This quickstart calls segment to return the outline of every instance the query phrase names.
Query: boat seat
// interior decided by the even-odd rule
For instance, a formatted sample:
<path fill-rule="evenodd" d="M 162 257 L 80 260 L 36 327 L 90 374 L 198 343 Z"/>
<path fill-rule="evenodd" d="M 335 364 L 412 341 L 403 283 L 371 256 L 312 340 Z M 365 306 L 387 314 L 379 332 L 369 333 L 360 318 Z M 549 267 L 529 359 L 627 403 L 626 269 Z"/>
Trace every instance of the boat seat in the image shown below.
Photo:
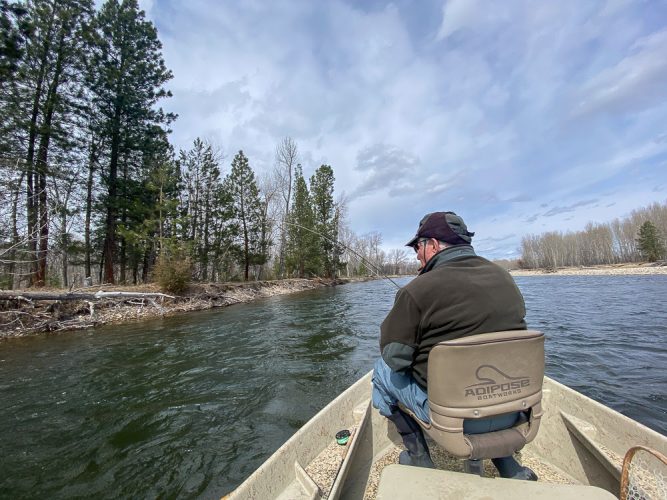
<path fill-rule="evenodd" d="M 448 452 L 458 457 L 474 460 L 510 456 L 536 437 L 542 414 L 541 402 L 544 373 L 544 336 L 541 332 L 530 330 L 515 330 L 480 334 L 442 342 L 434 346 L 429 354 L 428 367 L 428 396 L 430 423 L 423 422 L 411 414 L 430 437 Z M 476 423 L 486 422 L 492 417 L 501 421 L 509 417 L 509 427 L 496 430 L 492 426 L 490 432 L 466 431 L 472 427 L 480 427 Z"/>

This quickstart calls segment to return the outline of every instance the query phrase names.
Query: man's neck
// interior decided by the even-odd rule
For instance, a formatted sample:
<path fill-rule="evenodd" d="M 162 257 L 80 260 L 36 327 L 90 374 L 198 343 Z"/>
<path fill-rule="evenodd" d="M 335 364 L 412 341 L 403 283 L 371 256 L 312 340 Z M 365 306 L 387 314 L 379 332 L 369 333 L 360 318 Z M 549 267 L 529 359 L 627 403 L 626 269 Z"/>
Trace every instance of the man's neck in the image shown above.
<path fill-rule="evenodd" d="M 473 246 L 466 244 L 462 244 L 448 247 L 435 254 L 426 264 L 419 274 L 424 274 L 432 269 L 452 260 L 462 257 L 472 256 L 476 255 Z"/>

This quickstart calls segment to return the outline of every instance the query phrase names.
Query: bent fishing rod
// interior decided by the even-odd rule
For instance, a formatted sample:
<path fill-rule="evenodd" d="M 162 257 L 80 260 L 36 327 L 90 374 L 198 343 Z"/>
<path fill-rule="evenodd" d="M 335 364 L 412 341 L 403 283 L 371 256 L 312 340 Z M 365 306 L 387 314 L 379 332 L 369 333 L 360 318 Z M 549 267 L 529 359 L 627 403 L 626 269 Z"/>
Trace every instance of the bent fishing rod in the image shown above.
<path fill-rule="evenodd" d="M 284 224 L 300 228 L 319 236 L 334 244 L 334 245 L 343 247 L 360 259 L 376 272 L 376 276 L 384 278 L 393 284 L 398 289 L 402 288 L 392 279 L 384 273 L 375 265 L 368 260 L 349 246 L 315 230 L 297 223 L 285 221 L 280 221 L 270 218 L 265 219 L 275 223 L 282 231 L 284 228 Z"/>

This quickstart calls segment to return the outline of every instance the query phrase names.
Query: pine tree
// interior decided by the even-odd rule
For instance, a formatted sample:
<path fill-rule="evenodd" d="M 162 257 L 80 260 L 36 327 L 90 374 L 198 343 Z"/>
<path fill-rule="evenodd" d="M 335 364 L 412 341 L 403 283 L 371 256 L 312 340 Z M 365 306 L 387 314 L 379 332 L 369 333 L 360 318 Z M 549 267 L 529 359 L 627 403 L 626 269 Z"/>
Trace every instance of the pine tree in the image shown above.
<path fill-rule="evenodd" d="M 242 150 L 233 159 L 231 173 L 226 177 L 225 182 L 228 191 L 231 197 L 234 216 L 238 230 L 238 236 L 235 247 L 239 256 L 239 262 L 243 265 L 245 282 L 249 280 L 249 265 L 261 265 L 267 261 L 267 249 L 263 247 L 262 235 L 265 231 L 266 220 L 263 216 L 262 204 L 254 174 Z"/>
<path fill-rule="evenodd" d="M 329 165 L 321 165 L 310 179 L 310 189 L 313 208 L 315 229 L 319 235 L 319 245 L 321 256 L 321 273 L 330 278 L 335 278 L 340 265 L 340 257 L 341 251 L 337 243 L 338 229 L 338 218 L 333 195 L 335 180 L 333 170 Z"/>
<path fill-rule="evenodd" d="M 232 195 L 226 182 L 224 182 L 217 186 L 213 193 L 213 205 L 215 206 L 216 216 L 211 220 L 212 225 L 211 229 L 212 239 L 211 247 L 212 251 L 211 281 L 215 281 L 217 277 L 228 278 L 232 275 L 231 271 L 235 258 L 234 243 L 238 235 L 238 227 L 234 218 L 235 209 Z"/>
<path fill-rule="evenodd" d="M 176 117 L 155 106 L 161 99 L 172 95 L 162 87 L 172 76 L 161 57 L 161 45 L 155 28 L 139 8 L 136 0 L 108 0 L 102 7 L 95 21 L 94 51 L 90 59 L 89 78 L 95 112 L 99 114 L 98 132 L 107 148 L 103 176 L 103 180 L 106 187 L 106 195 L 103 201 L 106 209 L 104 228 L 105 235 L 103 252 L 104 270 L 104 282 L 115 283 L 114 266 L 117 257 L 119 238 L 117 227 L 127 218 L 128 204 L 134 190 L 133 178 L 142 177 L 135 171 L 145 166 L 141 152 L 146 134 L 154 133 L 154 129 L 163 127 Z M 124 274 L 124 243 L 121 236 L 121 280 Z"/>
<path fill-rule="evenodd" d="M 147 133 L 141 146 L 142 154 L 141 166 L 137 173 L 138 178 L 127 178 L 125 168 L 121 185 L 123 194 L 121 198 L 118 231 L 120 246 L 120 281 L 125 282 L 127 269 L 132 271 L 132 283 L 138 283 L 141 268 L 141 280 L 145 282 L 148 278 L 148 273 L 169 236 L 164 230 L 170 219 L 176 216 L 179 178 L 173 156 L 173 151 L 167 140 L 166 132 L 157 126 L 153 134 Z"/>
<path fill-rule="evenodd" d="M 77 127 L 83 82 L 82 67 L 85 51 L 84 35 L 92 12 L 92 0 L 67 0 L 57 1 L 37 0 L 25 4 L 25 22 L 29 24 L 29 34 L 26 38 L 23 53 L 11 75 L 11 81 L 1 85 L 0 113 L 2 119 L 0 135 L 3 143 L 0 147 L 13 157 L 21 157 L 25 169 L 26 189 L 28 251 L 31 255 L 31 284 L 41 286 L 45 285 L 49 246 L 50 208 L 53 204 L 49 198 L 51 184 L 69 176 L 75 171 L 68 166 L 75 164 Z"/>
<path fill-rule="evenodd" d="M 654 262 L 664 257 L 666 253 L 665 244 L 663 243 L 662 236 L 654 224 L 650 221 L 646 221 L 640 226 L 637 242 L 641 252 L 649 262 Z"/>
<path fill-rule="evenodd" d="M 187 227 L 184 227 L 186 238 L 192 242 L 195 260 L 199 263 L 199 278 L 207 281 L 210 256 L 213 246 L 213 233 L 214 221 L 220 214 L 220 208 L 216 202 L 217 192 L 220 188 L 220 170 L 217 157 L 211 145 L 198 138 L 194 141 L 192 150 L 180 152 L 179 161 L 182 173 L 184 186 L 182 214 Z"/>
<path fill-rule="evenodd" d="M 7 0 L 0 0 L 0 82 L 4 82 L 13 75 L 18 68 L 18 65 L 24 54 L 24 45 L 27 37 L 30 31 L 30 26 L 26 15 L 27 11 L 20 3 L 16 2 L 9 3 Z"/>
<path fill-rule="evenodd" d="M 307 185 L 300 164 L 295 168 L 294 177 L 293 198 L 292 206 L 286 220 L 286 236 L 285 261 L 287 269 L 290 274 L 296 272 L 298 277 L 303 278 L 310 274 L 317 274 L 320 266 L 318 243 L 318 239 L 315 229 L 315 223 L 312 204 Z"/>

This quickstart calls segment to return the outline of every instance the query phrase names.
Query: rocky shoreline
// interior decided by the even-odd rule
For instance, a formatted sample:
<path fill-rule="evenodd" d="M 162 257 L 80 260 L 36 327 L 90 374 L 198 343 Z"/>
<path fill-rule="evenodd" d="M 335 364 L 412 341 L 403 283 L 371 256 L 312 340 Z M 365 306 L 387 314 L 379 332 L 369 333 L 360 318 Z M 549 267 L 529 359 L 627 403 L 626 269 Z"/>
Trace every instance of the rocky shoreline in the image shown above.
<path fill-rule="evenodd" d="M 12 293 L 12 298 L 0 296 L 0 340 L 42 333 L 52 333 L 168 316 L 250 302 L 256 299 L 353 282 L 366 281 L 377 277 L 359 278 L 330 280 L 316 279 L 294 279 L 237 283 L 215 283 L 191 284 L 183 295 L 175 296 L 165 296 L 155 297 L 160 291 L 156 285 L 91 287 L 77 290 L 45 290 L 44 293 L 67 295 L 88 294 L 86 298 L 78 300 L 43 300 L 31 299 L 27 291 L 0 291 L 3 295 Z M 555 270 L 510 270 L 512 276 L 555 276 L 644 275 L 667 275 L 667 264 L 663 263 L 628 264 L 582 267 L 559 268 Z M 131 292 L 131 296 L 91 300 L 89 296 L 99 291 L 109 294 Z"/>
<path fill-rule="evenodd" d="M 553 269 L 525 270 L 511 270 L 510 274 L 514 276 L 551 276 L 574 275 L 580 276 L 619 275 L 652 275 L 667 274 L 667 265 L 664 263 L 652 263 L 638 264 L 627 264 L 607 265 L 584 267 L 569 267 Z"/>
<path fill-rule="evenodd" d="M 47 333 L 84 329 L 107 324 L 114 324 L 173 315 L 188 312 L 223 307 L 240 303 L 245 303 L 261 298 L 292 293 L 329 286 L 333 286 L 366 279 L 289 279 L 283 280 L 236 283 L 210 283 L 190 285 L 183 295 L 154 297 L 161 291 L 154 285 L 128 286 L 103 286 L 70 291 L 58 290 L 48 290 L 44 292 L 63 295 L 61 300 L 31 299 L 28 291 L 2 292 L 13 296 L 0 298 L 0 339 Z M 90 300 L 90 295 L 101 290 L 107 294 L 131 292 L 132 296 Z M 78 300 L 76 294 L 87 294 L 85 298 Z"/>

